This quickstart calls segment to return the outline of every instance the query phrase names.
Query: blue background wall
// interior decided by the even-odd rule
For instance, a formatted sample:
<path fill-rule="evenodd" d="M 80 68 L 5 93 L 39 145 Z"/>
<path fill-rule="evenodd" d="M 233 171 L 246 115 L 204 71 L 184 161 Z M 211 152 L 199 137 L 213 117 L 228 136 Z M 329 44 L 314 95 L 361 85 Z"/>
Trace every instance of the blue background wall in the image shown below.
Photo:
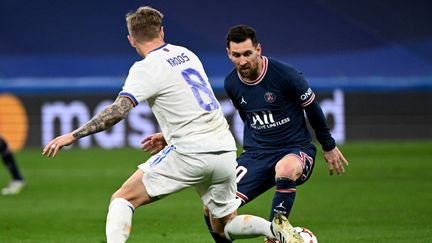
<path fill-rule="evenodd" d="M 149 5 L 158 8 L 166 15 L 165 22 L 166 42 L 187 46 L 200 56 L 216 89 L 220 89 L 223 77 L 232 67 L 226 56 L 224 38 L 228 28 L 233 25 L 244 23 L 255 27 L 265 55 L 280 58 L 302 70 L 313 86 L 318 89 L 373 90 L 377 89 L 406 90 L 432 89 L 432 2 L 419 0 L 405 1 L 373 0 L 353 1 L 331 0 L 287 1 L 280 0 L 268 1 L 138 1 L 60 1 L 36 0 L 32 1 L 14 0 L 2 0 L 0 6 L 0 89 L 17 92 L 21 91 L 48 90 L 73 87 L 79 89 L 91 87 L 98 89 L 102 86 L 106 89 L 118 89 L 122 84 L 131 64 L 139 58 L 126 40 L 125 13 L 142 5 Z"/>

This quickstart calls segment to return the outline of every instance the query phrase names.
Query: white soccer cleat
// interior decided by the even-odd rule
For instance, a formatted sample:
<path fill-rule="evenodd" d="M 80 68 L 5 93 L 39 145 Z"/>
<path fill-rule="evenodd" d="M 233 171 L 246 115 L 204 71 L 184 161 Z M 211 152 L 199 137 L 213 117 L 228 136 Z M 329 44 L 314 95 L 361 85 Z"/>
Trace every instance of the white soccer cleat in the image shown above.
<path fill-rule="evenodd" d="M 17 194 L 21 192 L 25 186 L 25 182 L 21 180 L 12 180 L 7 186 L 2 189 L 2 195 L 12 195 Z"/>
<path fill-rule="evenodd" d="M 293 230 L 293 227 L 285 216 L 281 214 L 275 214 L 275 215 L 272 222 L 272 229 L 276 239 L 281 243 L 304 243 L 304 242 L 300 235 Z"/>

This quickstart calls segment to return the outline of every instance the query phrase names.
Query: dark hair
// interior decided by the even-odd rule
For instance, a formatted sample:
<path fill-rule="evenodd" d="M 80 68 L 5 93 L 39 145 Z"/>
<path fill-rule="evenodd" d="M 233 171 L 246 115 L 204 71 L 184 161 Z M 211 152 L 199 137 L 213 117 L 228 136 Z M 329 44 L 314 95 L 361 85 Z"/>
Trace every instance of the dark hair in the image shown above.
<path fill-rule="evenodd" d="M 230 42 L 233 42 L 238 43 L 243 42 L 249 39 L 251 40 L 253 45 L 256 46 L 258 45 L 258 41 L 256 37 L 256 31 L 252 28 L 250 26 L 244 25 L 237 25 L 230 28 L 226 36 L 226 42 L 228 49 L 229 47 Z"/>

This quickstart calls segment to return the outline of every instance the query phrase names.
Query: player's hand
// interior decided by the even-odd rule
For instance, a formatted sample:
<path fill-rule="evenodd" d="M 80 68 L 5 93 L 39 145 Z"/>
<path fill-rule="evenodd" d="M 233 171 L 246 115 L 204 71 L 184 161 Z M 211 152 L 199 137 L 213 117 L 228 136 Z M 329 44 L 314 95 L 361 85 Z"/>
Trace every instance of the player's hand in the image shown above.
<path fill-rule="evenodd" d="M 48 157 L 55 157 L 58 152 L 63 147 L 71 144 L 77 140 L 78 139 L 74 137 L 72 133 L 68 133 L 70 134 L 67 134 L 57 137 L 48 143 L 44 148 L 42 154 Z"/>
<path fill-rule="evenodd" d="M 339 175 L 345 172 L 344 163 L 347 167 L 349 165 L 348 161 L 345 159 L 343 155 L 337 147 L 336 146 L 333 150 L 327 151 L 324 152 L 324 158 L 327 162 L 330 175 L 333 175 L 334 171 Z"/>
<path fill-rule="evenodd" d="M 146 137 L 141 141 L 142 147 L 143 150 L 153 155 L 157 153 L 163 149 L 167 144 L 164 137 L 162 133 L 156 133 Z"/>

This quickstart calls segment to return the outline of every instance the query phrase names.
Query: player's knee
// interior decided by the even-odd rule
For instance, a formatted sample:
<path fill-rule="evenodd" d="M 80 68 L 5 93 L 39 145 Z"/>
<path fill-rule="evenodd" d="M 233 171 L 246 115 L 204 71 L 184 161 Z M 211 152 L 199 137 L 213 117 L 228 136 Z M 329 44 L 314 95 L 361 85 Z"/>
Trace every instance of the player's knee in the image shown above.
<path fill-rule="evenodd" d="M 149 196 L 147 192 L 142 192 L 135 189 L 129 186 L 125 185 L 124 185 L 119 189 L 112 195 L 111 200 L 115 199 L 116 198 L 122 198 L 128 201 L 136 208 L 149 203 L 153 201 L 157 200 L 157 198 L 153 198 Z"/>
<path fill-rule="evenodd" d="M 224 230 L 225 224 L 215 224 L 213 220 L 211 225 L 213 233 L 216 234 L 223 239 L 226 239 L 225 235 L 225 231 Z"/>
<path fill-rule="evenodd" d="M 294 160 L 291 160 L 287 161 L 282 161 L 278 162 L 275 169 L 276 175 L 276 177 L 283 177 L 288 178 L 295 181 L 296 180 L 300 177 L 302 173 L 302 169 L 301 165 L 298 161 Z"/>
<path fill-rule="evenodd" d="M 213 232 L 223 239 L 227 239 L 227 237 L 225 231 L 226 231 L 225 227 L 227 227 L 228 223 L 236 217 L 237 213 L 235 212 L 232 213 L 222 218 L 218 219 L 212 219 L 212 224 Z"/>

